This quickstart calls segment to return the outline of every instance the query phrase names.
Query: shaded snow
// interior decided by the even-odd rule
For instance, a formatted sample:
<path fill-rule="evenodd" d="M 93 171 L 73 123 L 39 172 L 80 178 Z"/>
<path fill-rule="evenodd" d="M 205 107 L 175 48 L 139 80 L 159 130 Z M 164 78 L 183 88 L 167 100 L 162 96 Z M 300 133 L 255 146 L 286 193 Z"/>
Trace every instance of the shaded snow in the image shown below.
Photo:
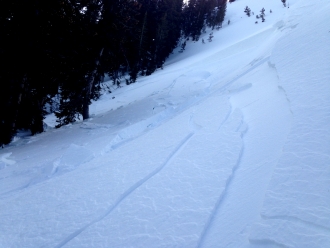
<path fill-rule="evenodd" d="M 141 77 L 137 83 L 114 90 L 112 94 L 105 95 L 91 106 L 92 119 L 53 130 L 54 120 L 50 115 L 46 120 L 49 126 L 48 131 L 34 137 L 23 136 L 0 151 L 0 247 L 259 247 L 327 247 L 330 242 L 330 128 L 330 49 L 329 16 L 330 4 L 323 1 L 291 0 L 289 8 L 284 8 L 280 1 L 254 1 L 240 0 L 228 5 L 227 18 L 222 29 L 214 32 L 213 42 L 188 42 L 184 53 L 175 52 L 166 63 L 165 68 L 148 77 Z M 266 22 L 255 24 L 255 17 L 247 17 L 243 11 L 247 4 L 257 15 L 263 6 L 266 10 Z"/>
<path fill-rule="evenodd" d="M 286 247 L 328 247 L 330 242 L 330 141 L 329 125 L 330 121 L 330 86 L 329 82 L 330 74 L 329 66 L 330 62 L 330 43 L 328 26 L 329 18 L 330 4 L 328 3 L 319 10 L 315 10 L 311 16 L 301 16 L 297 29 L 281 39 L 275 46 L 271 59 L 278 72 L 281 87 L 290 101 L 291 109 L 293 113 L 293 127 L 290 131 L 275 169 L 264 200 L 264 204 L 261 213 L 263 220 L 254 226 L 251 236 L 251 240 L 256 243 L 268 242 L 282 245 Z M 303 1 L 300 8 L 307 7 Z M 312 30 L 313 36 L 309 35 Z"/>

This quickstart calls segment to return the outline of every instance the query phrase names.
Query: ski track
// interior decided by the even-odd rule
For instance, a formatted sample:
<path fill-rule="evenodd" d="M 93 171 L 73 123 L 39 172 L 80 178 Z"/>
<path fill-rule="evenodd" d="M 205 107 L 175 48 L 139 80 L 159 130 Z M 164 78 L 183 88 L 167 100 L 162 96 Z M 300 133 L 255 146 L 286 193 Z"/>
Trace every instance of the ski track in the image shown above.
<path fill-rule="evenodd" d="M 113 211 L 117 208 L 118 205 L 128 197 L 136 190 L 142 185 L 148 181 L 151 178 L 160 172 L 164 167 L 170 163 L 189 141 L 193 136 L 194 134 L 195 133 L 191 132 L 178 144 L 162 165 L 157 168 L 145 177 L 136 183 L 132 186 L 120 196 L 112 206 L 104 213 L 83 227 L 79 229 L 73 233 L 69 235 L 62 241 L 57 245 L 53 248 L 58 248 L 62 247 L 76 237 L 85 230 L 89 227 L 98 222 L 102 220 L 109 215 Z"/>
<path fill-rule="evenodd" d="M 210 81 L 214 81 L 219 82 L 214 84 L 214 89 L 207 91 L 203 91 L 203 93 L 193 97 L 189 98 L 176 107 L 170 106 L 166 106 L 165 110 L 153 116 L 122 129 L 118 132 L 110 133 L 116 137 L 99 153 L 102 155 L 118 148 L 141 136 L 157 127 L 188 109 L 204 101 L 209 97 L 217 93 L 221 93 L 225 92 L 227 88 L 237 80 L 239 79 L 264 63 L 269 60 L 269 56 L 260 60 L 256 63 L 251 62 L 248 66 L 250 67 L 228 81 L 223 86 L 223 82 L 219 79 L 217 75 L 211 77 Z M 12 195 L 13 193 L 20 192 L 44 181 L 49 180 L 55 176 L 58 177 L 63 175 L 71 171 L 63 172 L 57 175 L 45 175 L 42 179 L 35 183 L 31 182 L 1 194 L 0 198 L 4 198 Z M 171 85 L 167 87 L 167 96 L 170 92 L 174 87 L 178 79 L 184 76 L 184 74 L 182 74 L 175 79 L 174 79 Z M 110 129 L 113 125 L 96 124 L 97 127 Z M 79 128 L 86 129 L 91 129 L 86 123 L 82 123 Z M 224 124 L 231 114 L 229 112 L 222 124 Z M 12 154 L 4 154 L 3 159 L 8 157 Z M 125 137 L 127 133 L 130 133 L 129 137 Z M 15 164 L 14 160 L 11 164 Z M 217 89 L 220 84 L 221 87 Z"/>
<path fill-rule="evenodd" d="M 224 201 L 235 176 L 235 173 L 239 167 L 243 155 L 244 149 L 244 142 L 237 161 L 235 165 L 232 169 L 232 173 L 231 174 L 227 179 L 225 186 L 225 188 L 221 193 L 205 225 L 198 242 L 197 247 L 199 248 L 203 247 L 204 242 L 207 235 L 211 227 L 217 213 L 220 208 L 221 205 Z M 269 61 L 269 56 L 265 58 L 260 60 L 256 63 L 250 68 L 244 71 L 229 81 L 226 85 L 216 91 L 222 91 L 232 84 L 236 81 L 243 77 L 258 67 L 262 65 L 266 62 Z M 229 112 L 226 117 L 225 119 L 219 128 L 220 130 L 222 126 L 226 121 L 227 121 L 231 113 Z M 238 89 L 245 90 L 251 87 L 248 86 L 243 86 Z M 242 142 L 244 138 L 244 132 L 242 132 L 241 134 Z M 239 131 L 240 127 L 241 127 L 242 123 L 241 124 L 237 129 L 236 132 Z"/>
<path fill-rule="evenodd" d="M 225 188 L 220 195 L 206 223 L 202 232 L 199 240 L 197 246 L 199 248 L 203 247 L 203 244 L 206 236 L 209 231 L 217 213 L 220 206 L 225 199 L 227 193 L 233 179 L 236 171 L 239 166 L 242 156 L 244 150 L 244 146 L 243 145 L 239 155 L 238 159 L 235 165 L 232 169 L 232 173 L 231 174 L 227 179 L 225 184 Z"/>
<path fill-rule="evenodd" d="M 119 141 L 112 140 L 102 153 L 106 153 L 118 148 L 127 143 L 135 139 L 181 113 L 190 108 L 205 100 L 213 94 L 225 92 L 228 87 L 236 81 L 263 64 L 269 60 L 269 56 L 254 63 L 250 63 L 248 68 L 227 82 L 218 89 L 211 90 L 210 92 L 205 92 L 198 96 L 196 96 L 185 101 L 176 108 L 168 108 L 164 111 L 156 115 L 151 117 L 147 120 L 134 124 L 120 131 L 119 134 L 125 132 L 133 134 L 131 137 L 122 139 Z M 151 178 L 160 172 L 179 152 L 182 148 L 192 137 L 194 134 L 193 132 L 185 137 L 173 151 L 162 165 L 145 177 L 133 185 L 124 193 L 119 197 L 116 201 L 106 212 L 96 219 L 69 235 L 61 242 L 54 247 L 57 248 L 62 247 L 80 234 L 89 227 L 105 218 L 107 216 L 124 200 L 128 197 L 137 189 Z M 224 191 L 220 195 L 217 201 L 203 230 L 198 243 L 198 247 L 201 247 L 217 212 L 226 195 L 234 176 L 235 172 L 239 166 L 243 151 L 243 146 L 238 159 L 238 160 L 226 182 Z M 171 91 L 175 86 L 177 79 L 184 75 L 179 75 L 168 88 Z M 134 126 L 141 126 L 142 123 L 144 128 L 137 128 L 138 131 L 134 134 L 134 132 L 126 132 L 130 129 L 134 130 Z M 220 130 L 221 127 L 228 119 L 231 114 L 230 110 L 224 120 L 219 127 Z M 221 81 L 214 86 L 221 85 Z M 145 123 L 151 123 L 148 125 Z"/>
<path fill-rule="evenodd" d="M 269 56 L 260 60 L 256 63 L 251 63 L 247 65 L 250 68 L 245 69 L 240 73 L 225 83 L 219 79 L 218 75 L 215 75 L 207 80 L 217 82 L 208 91 L 209 87 L 200 94 L 190 97 L 180 104 L 175 108 L 166 106 L 165 110 L 155 115 L 150 117 L 146 120 L 141 121 L 127 127 L 119 131 L 115 137 L 101 153 L 101 155 L 112 151 L 150 131 L 155 128 L 190 108 L 204 101 L 214 94 L 224 93 L 230 85 L 264 63 L 269 60 Z M 133 185 L 120 196 L 110 208 L 97 218 L 69 235 L 54 247 L 57 248 L 62 247 L 81 234 L 85 230 L 96 223 L 102 220 L 114 211 L 122 201 L 126 199 L 137 189 L 151 178 L 160 172 L 165 166 L 171 162 L 173 158 L 177 155 L 186 143 L 193 137 L 194 133 L 192 132 L 184 138 L 172 152 L 164 163 L 145 177 Z M 239 166 L 244 148 L 243 146 L 236 164 L 232 169 L 232 173 L 227 179 L 224 190 L 220 195 L 214 206 L 212 211 L 206 223 L 199 239 L 197 247 L 202 247 L 205 238 L 214 220 L 214 218 L 219 208 L 223 202 L 234 177 L 236 171 Z M 5 193 L 1 194 L 2 198 L 10 195 L 15 192 L 24 190 L 42 182 L 50 179 L 54 176 L 58 177 L 67 173 L 65 172 L 53 176 L 41 178 L 41 181 L 34 183 L 29 182 L 28 184 Z M 184 73 L 174 80 L 172 84 L 166 89 L 168 97 L 171 91 L 173 90 L 178 79 L 184 76 Z M 219 127 L 220 130 L 229 118 L 232 111 L 230 110 Z M 123 133 L 129 133 L 130 137 L 122 136 L 125 138 L 115 139 Z M 99 126 L 108 129 L 112 126 L 109 125 L 103 126 Z M 80 128 L 86 128 L 84 125 Z M 116 133 L 111 133 L 115 135 Z"/>
<path fill-rule="evenodd" d="M 230 85 L 253 70 L 261 65 L 269 59 L 269 57 L 256 59 L 255 59 L 247 65 L 249 68 L 244 70 L 236 76 L 224 83 L 215 72 L 213 77 L 209 78 L 208 81 L 212 81 L 219 82 L 208 87 L 202 91 L 202 93 L 191 97 L 176 106 L 165 106 L 166 108 L 164 111 L 150 117 L 146 120 L 141 121 L 122 129 L 118 132 L 110 133 L 117 136 L 100 152 L 100 155 L 112 151 L 137 138 L 149 131 L 157 127 L 168 120 L 201 102 L 202 102 L 212 95 L 219 92 L 223 93 Z M 30 183 L 30 182 L 25 185 L 1 194 L 0 197 L 5 197 L 11 194 L 28 188 L 36 183 Z M 167 91 L 166 95 L 170 97 L 170 92 L 174 89 L 178 79 L 185 76 L 185 74 L 181 74 L 175 78 L 171 84 L 164 89 L 165 93 Z M 111 125 L 94 124 L 99 128 L 109 129 L 113 126 Z M 37 184 L 43 181 L 51 179 L 53 175 L 49 176 L 45 176 L 43 180 L 39 181 Z M 84 129 L 90 129 L 86 123 L 83 123 L 80 127 Z M 130 137 L 121 137 L 123 133 L 130 133 Z M 128 89 L 128 91 L 133 91 L 144 86 L 144 84 L 134 89 Z M 11 160 L 5 161 L 9 164 L 13 164 L 16 162 Z M 55 176 L 60 176 L 67 173 L 63 172 L 61 174 Z M 187 68 L 191 68 L 196 67 L 191 65 Z M 217 60 L 210 62 L 210 63 L 214 64 Z M 3 160 L 7 158 L 4 156 Z M 193 73 L 198 74 L 194 71 Z"/>
<path fill-rule="evenodd" d="M 179 114 L 205 100 L 210 96 L 220 91 L 222 92 L 230 85 L 238 79 L 248 73 L 255 68 L 261 65 L 267 58 L 260 61 L 247 70 L 232 79 L 219 89 L 210 92 L 206 92 L 194 98 L 190 98 L 181 104 L 176 108 L 171 107 L 160 113 L 144 121 L 139 122 L 121 130 L 117 134 L 117 136 L 124 132 L 133 134 L 131 137 L 120 139 L 119 141 L 113 140 L 110 143 L 101 153 L 102 154 L 112 151 L 150 131 L 168 120 L 173 118 Z M 101 216 L 69 235 L 61 242 L 54 247 L 57 248 L 62 247 L 80 234 L 89 227 L 105 218 L 107 216 L 124 200 L 137 189 L 151 178 L 160 172 L 177 154 L 187 142 L 191 139 L 195 132 L 192 132 L 186 136 L 173 151 L 165 162 L 159 167 L 144 178 L 139 181 L 132 186 L 116 200 L 116 202 Z M 205 234 L 207 231 L 217 209 L 221 203 L 225 195 L 226 189 L 220 196 L 211 214 L 207 224 L 203 232 Z M 233 169 L 232 175 L 227 179 L 226 188 L 228 187 L 237 168 L 242 154 L 241 150 L 236 166 Z M 223 126 L 231 115 L 231 111 L 228 111 L 227 115 L 219 127 L 219 130 Z M 169 87 L 170 92 L 175 86 L 177 79 L 183 76 L 181 74 Z M 134 134 L 134 130 L 134 126 L 142 126 L 145 128 L 137 128 L 138 131 Z M 133 132 L 129 132 L 129 128 L 133 130 Z M 197 131 L 195 127 L 193 131 Z M 151 124 L 146 125 L 147 123 Z"/>
<path fill-rule="evenodd" d="M 212 231 L 212 227 L 214 229 L 213 223 L 221 220 L 217 220 L 217 216 L 223 204 L 225 203 L 226 197 L 233 190 L 231 186 L 235 184 L 235 178 L 238 170 L 239 170 L 242 159 L 244 152 L 244 146 L 246 145 L 244 141 L 244 134 L 243 132 L 242 139 L 244 145 L 241 152 L 239 161 L 236 165 L 230 178 L 228 179 L 225 190 L 221 195 L 213 210 L 211 215 L 204 229 L 199 242 L 198 247 L 210 247 L 208 235 L 209 237 L 209 232 L 212 233 L 213 231 L 213 237 L 215 234 L 215 230 Z M 270 57 L 265 58 L 260 60 L 256 63 L 250 68 L 241 73 L 229 82 L 233 84 L 238 80 L 241 79 L 246 75 L 251 72 L 255 69 L 269 61 Z M 253 86 L 248 83 L 242 86 L 238 85 L 238 88 L 229 91 L 230 95 L 231 93 L 238 94 L 246 90 L 248 90 Z M 242 105 L 239 109 L 243 110 L 245 108 L 259 101 L 261 99 L 257 99 L 252 101 L 246 105 Z M 288 105 L 288 109 L 290 109 L 290 113 L 293 114 L 290 107 L 290 103 L 284 91 L 280 89 L 286 100 Z M 248 125 L 251 121 L 255 121 L 250 119 L 247 123 Z M 270 68 L 275 69 L 275 73 L 277 68 Z M 259 161 L 262 162 L 264 161 Z M 276 244 L 271 244 L 274 245 Z"/>
<path fill-rule="evenodd" d="M 194 83 L 205 81 L 210 84 L 197 93 L 196 89 L 189 89 L 189 94 L 181 98 L 181 95 L 177 95 L 179 99 L 177 103 L 172 104 L 171 100 L 175 100 L 176 94 L 182 93 L 174 91 L 181 85 L 179 80 L 183 78 L 200 65 L 198 62 L 182 69 L 186 70 L 183 74 L 177 73 L 167 86 L 149 96 L 151 98 L 165 96 L 166 103 L 161 111 L 135 123 L 129 123 L 119 130 L 113 131 L 109 133 L 115 137 L 106 142 L 104 147 L 97 155 L 103 155 L 117 149 L 165 123 L 186 111 L 205 101 L 210 97 L 216 95 L 228 95 L 250 89 L 253 85 L 249 83 L 228 92 L 228 88 L 237 81 L 267 62 L 269 67 L 276 71 L 278 77 L 276 65 L 271 63 L 270 57 L 256 56 L 252 62 L 243 64 L 235 75 L 231 74 L 223 79 L 223 74 L 218 73 L 214 70 L 208 73 L 212 76 L 189 83 L 194 86 Z M 63 247 L 93 225 L 103 220 L 112 213 L 139 188 L 160 172 L 174 160 L 197 133 L 204 128 L 194 121 L 194 113 L 191 113 L 189 121 L 190 132 L 182 140 L 176 140 L 178 143 L 166 158 L 162 164 L 149 173 L 145 173 L 140 180 L 133 184 L 129 183 L 126 191 L 117 197 L 113 204 L 108 207 L 105 211 L 90 221 L 82 227 L 64 237 L 58 244 L 53 247 L 58 248 Z M 240 133 L 242 145 L 236 161 L 231 169 L 230 174 L 226 179 L 224 187 L 220 194 L 214 196 L 214 205 L 210 207 L 211 211 L 202 227 L 201 233 L 197 238 L 197 248 L 204 247 L 221 208 L 225 206 L 225 201 L 229 198 L 235 183 L 235 178 L 239 177 L 239 173 L 237 172 L 244 161 L 243 155 L 245 156 L 248 152 L 248 148 L 244 142 L 245 130 L 241 131 L 244 124 L 242 115 L 242 120 L 239 126 L 233 132 Z M 296 216 L 282 215 L 269 216 L 261 213 L 261 218 L 263 221 L 272 220 L 277 220 L 313 229 L 330 235 L 330 230 L 328 227 L 304 220 Z M 59 177 L 75 169 L 67 171 L 64 165 L 64 170 L 57 172 L 55 167 L 55 171 L 48 175 L 42 171 L 41 176 L 32 178 L 28 183 L 22 186 L 0 194 L 0 199 L 2 199 L 24 190 L 54 177 Z M 267 247 L 292 248 L 293 246 L 282 242 L 272 238 L 257 237 L 248 238 L 249 243 L 254 247 Z M 12 153 L 6 153 L 0 159 L 0 170 L 17 162 L 8 158 Z M 232 103 L 230 108 L 217 130 L 220 131 L 234 112 Z M 143 81 L 140 85 L 133 88 L 128 88 L 126 92 L 139 92 L 135 90 L 151 84 L 155 84 L 155 80 L 148 83 Z M 286 98 L 289 110 L 293 116 L 290 104 L 291 104 L 286 91 L 280 84 L 278 88 Z M 107 130 L 111 129 L 112 125 L 105 125 L 93 123 L 98 128 Z M 294 29 L 298 24 L 290 25 L 284 24 L 281 31 L 288 29 Z M 211 58 L 206 65 L 210 66 L 223 60 L 224 59 L 216 60 Z M 160 76 L 182 71 L 178 69 L 161 73 L 157 76 Z M 257 99 L 241 107 L 241 110 L 261 100 Z M 80 128 L 87 129 L 93 129 L 87 123 L 80 125 Z M 311 4 L 299 8 L 309 8 L 315 5 Z M 235 44 L 223 49 L 232 48 L 236 45 Z M 197 71 L 196 78 L 201 72 Z M 98 156 L 94 156 L 91 160 L 95 159 Z M 90 161 L 84 161 L 81 165 Z M 263 33 L 268 30 L 262 30 Z M 237 51 L 242 53 L 245 51 Z M 157 98 L 153 99 L 157 102 Z"/>

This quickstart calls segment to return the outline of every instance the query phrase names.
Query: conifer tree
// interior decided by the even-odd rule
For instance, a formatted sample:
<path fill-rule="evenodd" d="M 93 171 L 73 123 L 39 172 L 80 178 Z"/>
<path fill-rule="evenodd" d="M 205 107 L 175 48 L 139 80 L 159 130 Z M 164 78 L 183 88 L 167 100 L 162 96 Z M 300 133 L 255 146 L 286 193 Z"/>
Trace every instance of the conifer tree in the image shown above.
<path fill-rule="evenodd" d="M 45 113 L 45 104 L 50 101 L 52 95 L 56 94 L 58 81 L 60 76 L 60 65 L 59 58 L 61 54 L 59 50 L 62 34 L 65 30 L 63 23 L 70 12 L 67 2 L 52 1 L 46 2 L 34 0 L 28 2 L 24 1 L 13 0 L 2 5 L 0 17 L 1 26 L 0 37 L 1 46 L 0 51 L 1 68 L 0 79 L 4 84 L 8 85 L 7 91 L 1 91 L 0 96 L 1 114 L 0 126 L 1 133 L 0 144 L 5 144 L 9 142 L 18 129 L 27 129 L 31 130 L 32 134 L 43 131 L 43 120 Z"/>
<path fill-rule="evenodd" d="M 251 10 L 247 5 L 244 11 L 249 18 L 251 14 Z"/>
<path fill-rule="evenodd" d="M 184 5 L 183 12 L 182 30 L 185 37 L 192 37 L 192 40 L 198 40 L 202 32 L 207 26 L 213 29 L 216 27 L 221 28 L 225 17 L 227 2 L 226 0 L 189 0 L 188 4 Z"/>
<path fill-rule="evenodd" d="M 263 23 L 265 20 L 264 16 L 265 18 L 265 10 L 263 7 L 262 10 L 259 12 L 261 12 L 260 17 L 262 20 Z"/>
<path fill-rule="evenodd" d="M 7 86 L 6 91 L 0 91 L 0 145 L 7 144 L 19 129 L 29 129 L 33 133 L 43 132 L 43 120 L 47 110 L 57 96 L 58 106 L 55 113 L 58 119 L 58 127 L 75 121 L 80 117 L 84 119 L 89 118 L 89 106 L 92 99 L 96 100 L 101 94 L 102 81 L 104 74 L 108 74 L 115 84 L 119 86 L 121 80 L 124 76 L 129 84 L 134 82 L 139 75 L 149 75 L 157 69 L 162 67 L 167 57 L 177 45 L 181 35 L 198 40 L 205 27 L 221 27 L 226 11 L 227 0 L 191 0 L 183 6 L 183 0 L 56 0 L 42 1 L 36 0 L 26 1 L 14 0 L 1 4 L 0 12 L 0 61 L 2 66 L 0 70 L 0 81 Z"/>

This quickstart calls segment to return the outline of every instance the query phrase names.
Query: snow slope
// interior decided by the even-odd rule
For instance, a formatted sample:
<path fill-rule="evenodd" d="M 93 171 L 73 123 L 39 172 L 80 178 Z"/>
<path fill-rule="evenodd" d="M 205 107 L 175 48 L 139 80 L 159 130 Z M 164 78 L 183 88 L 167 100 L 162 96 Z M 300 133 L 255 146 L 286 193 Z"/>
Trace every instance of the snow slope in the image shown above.
<path fill-rule="evenodd" d="M 280 1 L 240 0 L 228 5 L 227 17 L 223 29 L 214 32 L 214 41 L 206 44 L 189 42 L 184 53 L 174 52 L 163 69 L 148 77 L 140 78 L 137 83 L 114 90 L 112 94 L 105 95 L 91 106 L 92 119 L 57 129 L 50 128 L 47 132 L 33 137 L 22 137 L 0 151 L 0 247 L 259 247 L 328 247 L 330 243 L 330 69 L 330 4 L 323 1 L 290 0 L 290 8 L 284 8 Z M 255 24 L 255 18 L 245 16 L 243 10 L 247 4 L 257 14 L 264 7 L 266 11 L 266 22 Z M 51 126 L 53 122 L 51 115 L 46 121 Z"/>

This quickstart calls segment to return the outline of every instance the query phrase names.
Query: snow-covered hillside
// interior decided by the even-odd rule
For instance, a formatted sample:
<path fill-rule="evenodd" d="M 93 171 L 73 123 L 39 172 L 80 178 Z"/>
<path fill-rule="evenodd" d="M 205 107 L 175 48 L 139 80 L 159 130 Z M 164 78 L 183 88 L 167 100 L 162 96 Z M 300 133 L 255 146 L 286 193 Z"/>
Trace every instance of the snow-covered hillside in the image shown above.
<path fill-rule="evenodd" d="M 322 0 L 290 0 L 288 8 L 284 8 L 280 0 L 238 0 L 228 6 L 226 18 L 222 29 L 214 32 L 213 42 L 206 42 L 210 29 L 203 37 L 206 43 L 189 41 L 183 53 L 174 52 L 163 69 L 148 77 L 142 77 L 134 84 L 114 90 L 112 94 L 105 95 L 91 106 L 92 119 L 57 129 L 50 128 L 47 132 L 31 137 L 22 137 L 0 151 L 0 247 L 189 247 L 274 247 L 319 248 L 330 247 L 330 14 L 330 2 Z M 243 11 L 247 4 L 256 16 L 264 7 L 267 21 L 255 23 L 255 16 L 247 17 Z M 53 121 L 51 116 L 45 121 L 51 126 Z"/>

